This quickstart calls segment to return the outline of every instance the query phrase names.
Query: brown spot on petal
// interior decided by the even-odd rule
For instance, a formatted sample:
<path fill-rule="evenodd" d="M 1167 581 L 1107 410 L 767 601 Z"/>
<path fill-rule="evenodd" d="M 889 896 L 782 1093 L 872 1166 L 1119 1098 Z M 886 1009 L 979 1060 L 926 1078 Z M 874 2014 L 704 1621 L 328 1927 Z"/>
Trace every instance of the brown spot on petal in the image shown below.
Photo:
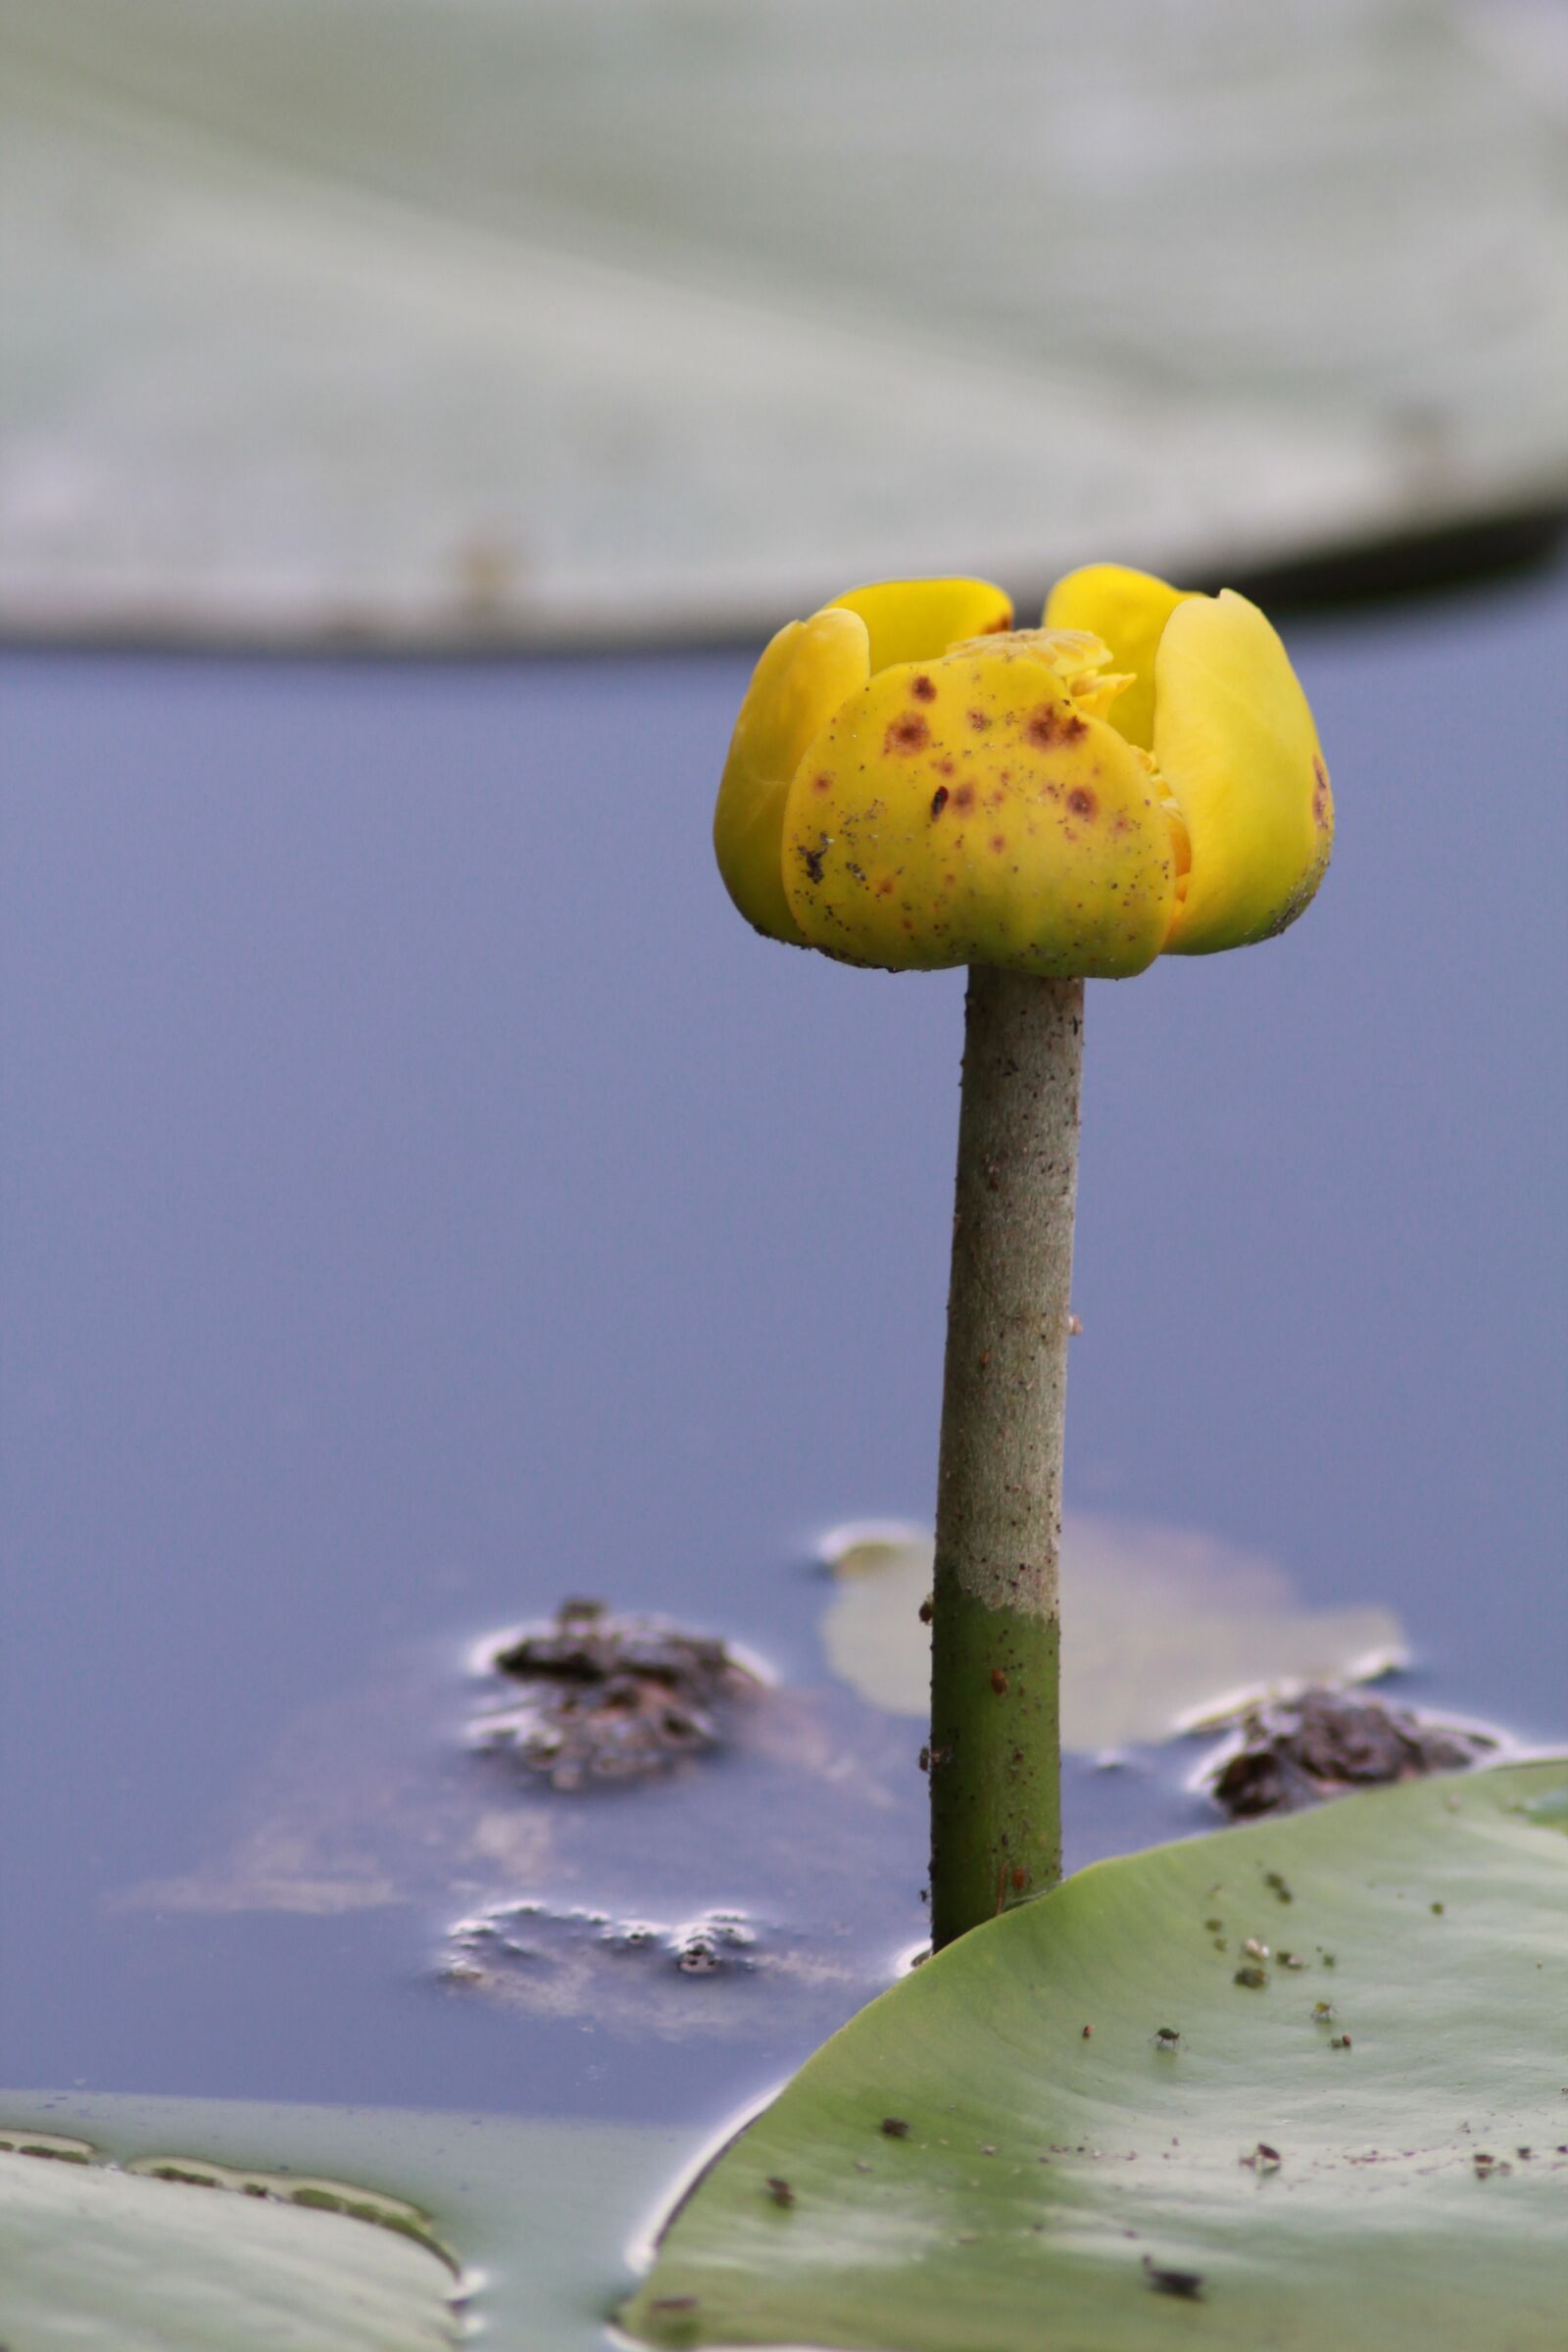
<path fill-rule="evenodd" d="M 952 796 L 955 808 L 960 811 L 966 811 L 973 807 L 975 796 L 974 787 L 966 782 L 957 786 Z"/>
<path fill-rule="evenodd" d="M 819 796 L 825 796 L 833 790 L 834 779 L 831 773 L 823 771 L 814 777 L 812 783 L 812 791 Z"/>
<path fill-rule="evenodd" d="M 937 698 L 937 689 L 934 682 L 927 673 L 919 673 L 911 680 L 909 690 L 912 697 L 918 701 L 929 703 Z"/>
<path fill-rule="evenodd" d="M 1065 807 L 1075 816 L 1085 820 L 1091 819 L 1097 814 L 1099 804 L 1096 795 L 1086 787 L 1076 787 L 1067 793 Z"/>
<path fill-rule="evenodd" d="M 1010 610 L 988 624 L 980 634 L 1007 633 L 1011 627 L 1012 616 Z"/>
<path fill-rule="evenodd" d="M 993 723 L 988 713 L 978 707 L 970 707 L 966 713 L 968 724 L 977 731 L 985 731 Z"/>
<path fill-rule="evenodd" d="M 1328 822 L 1329 791 L 1329 779 L 1325 765 L 1320 756 L 1314 756 L 1313 768 L 1315 784 L 1312 807 L 1314 820 L 1319 829 L 1326 829 Z"/>
<path fill-rule="evenodd" d="M 884 752 L 888 754 L 909 755 L 924 749 L 929 741 L 929 725 L 924 716 L 916 713 L 905 713 L 895 718 L 888 726 L 884 740 Z"/>
<path fill-rule="evenodd" d="M 1001 855 L 1007 847 L 1006 837 L 999 833 L 991 836 L 989 845 L 993 853 Z"/>
<path fill-rule="evenodd" d="M 1054 704 L 1042 704 L 1030 714 L 1026 730 L 1029 741 L 1038 748 L 1049 748 L 1060 743 L 1072 743 L 1080 740 L 1087 731 L 1087 721 L 1079 714 Z"/>

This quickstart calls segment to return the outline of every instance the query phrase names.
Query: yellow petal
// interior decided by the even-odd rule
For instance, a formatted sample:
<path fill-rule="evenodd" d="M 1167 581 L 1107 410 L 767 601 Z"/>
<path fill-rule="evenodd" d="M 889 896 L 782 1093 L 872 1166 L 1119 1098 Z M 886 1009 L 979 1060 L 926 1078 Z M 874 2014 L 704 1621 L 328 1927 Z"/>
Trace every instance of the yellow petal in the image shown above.
<path fill-rule="evenodd" d="M 1154 755 L 1166 788 L 1181 808 L 1191 839 L 1191 871 L 1169 943 L 1170 952 L 1198 954 L 1253 943 L 1281 931 L 1307 905 L 1330 858 L 1334 819 L 1330 785 L 1310 710 L 1278 635 L 1257 608 L 1229 590 L 1215 598 L 1192 597 L 1168 619 L 1155 664 Z"/>
<path fill-rule="evenodd" d="M 1009 629 L 1013 608 L 1004 593 L 987 581 L 963 577 L 879 582 L 852 590 L 827 609 L 853 611 L 864 620 L 870 635 L 870 666 L 873 674 L 893 663 L 933 660 L 960 640 Z"/>
<path fill-rule="evenodd" d="M 1051 592 L 1044 614 L 1049 628 L 1090 631 L 1106 644 L 1113 668 L 1132 673 L 1133 681 L 1117 701 L 1110 722 L 1131 741 L 1147 749 L 1152 744 L 1155 654 L 1170 615 L 1184 600 L 1184 594 L 1147 572 L 1112 564 L 1095 564 L 1066 575 Z"/>
<path fill-rule="evenodd" d="M 786 794 L 802 754 L 843 701 L 868 676 L 868 635 L 863 621 L 851 612 L 830 609 L 781 629 L 764 649 L 747 692 L 734 730 L 719 790 L 713 829 L 714 850 L 722 878 L 737 908 L 761 932 L 793 945 L 805 944 L 787 903 L 782 879 L 781 843 Z"/>
<path fill-rule="evenodd" d="M 805 941 L 846 960 L 895 968 L 931 968 L 979 962 L 1049 976 L 1123 976 L 1145 968 L 1167 937 L 1176 900 L 1171 833 L 1148 760 L 1103 721 L 1079 711 L 1054 669 L 1023 645 L 990 652 L 967 647 L 938 662 L 897 664 L 880 672 L 844 704 L 803 759 L 787 798 L 783 872 L 791 909 Z"/>

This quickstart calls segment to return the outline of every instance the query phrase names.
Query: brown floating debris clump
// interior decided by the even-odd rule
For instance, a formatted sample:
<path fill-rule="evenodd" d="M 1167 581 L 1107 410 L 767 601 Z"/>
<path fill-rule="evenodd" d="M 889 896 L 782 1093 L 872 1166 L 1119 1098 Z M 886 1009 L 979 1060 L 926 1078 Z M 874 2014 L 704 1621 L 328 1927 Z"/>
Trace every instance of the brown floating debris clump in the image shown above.
<path fill-rule="evenodd" d="M 1357 1692 L 1314 1686 L 1289 1700 L 1260 1702 L 1235 1718 L 1235 1741 L 1210 1778 L 1214 1797 L 1233 1820 L 1294 1810 L 1358 1788 L 1394 1783 L 1473 1765 L 1498 1746 L 1495 1738 L 1469 1727 L 1438 1723 Z M 1281 1902 L 1293 1899 L 1282 1884 L 1273 1888 Z"/>
<path fill-rule="evenodd" d="M 560 1790 L 656 1776 L 680 1760 L 720 1745 L 725 1704 L 760 1690 L 759 1678 L 718 1639 L 685 1633 L 658 1619 L 614 1616 L 598 1600 L 567 1600 L 549 1624 L 523 1633 L 494 1653 L 489 1664 L 517 1690 L 481 1708 L 471 1727 L 475 1745 L 505 1753 Z"/>

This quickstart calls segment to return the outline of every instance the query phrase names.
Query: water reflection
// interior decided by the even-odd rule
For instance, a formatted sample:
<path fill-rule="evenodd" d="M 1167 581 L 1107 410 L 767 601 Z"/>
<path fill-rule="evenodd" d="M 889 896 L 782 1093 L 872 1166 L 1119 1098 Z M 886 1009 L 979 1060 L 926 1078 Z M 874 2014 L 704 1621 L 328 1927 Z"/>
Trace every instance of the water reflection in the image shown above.
<path fill-rule="evenodd" d="M 384 1906 L 296 1913 L 130 1908 L 110 1898 L 200 1872 L 276 1771 L 280 1739 L 340 1806 L 387 1801 L 370 1758 L 315 1743 L 347 1695 L 399 1689 L 408 1770 L 442 1769 L 451 1661 L 479 1632 L 587 1590 L 748 1642 L 792 1685 L 821 1684 L 808 1538 L 830 1518 L 930 1510 L 961 983 L 851 974 L 753 940 L 723 904 L 705 848 L 711 786 L 746 663 L 729 658 L 459 668 L 10 658 L 6 661 L 4 1422 L 10 1540 L 7 1859 L 0 2072 L 96 2087 L 645 2114 L 706 2112 L 792 2065 L 825 2011 L 703 2050 L 434 1996 L 423 1965 L 450 1914 L 413 1879 Z M 1482 597 L 1294 634 L 1343 807 L 1339 858 L 1311 920 L 1275 947 L 1093 991 L 1068 1483 L 1082 1504 L 1200 1527 L 1279 1559 L 1311 1604 L 1394 1607 L 1427 1661 L 1425 1695 L 1538 1736 L 1560 1730 L 1563 1285 L 1553 1183 L 1564 1099 L 1562 933 L 1542 879 L 1562 865 L 1565 574 Z M 918 1932 L 921 1784 L 890 1748 L 884 1863 L 836 1906 L 860 1970 Z M 1074 1859 L 1182 1826 L 1193 1801 L 1152 1776 L 1073 1769 L 1067 1797 Z M 759 1842 L 813 1873 L 836 1825 L 827 1799 Z M 671 1916 L 784 1894 L 715 1870 Z M 784 1799 L 735 1768 L 735 1826 Z M 655 1843 L 662 1796 L 641 1790 L 638 1840 Z"/>

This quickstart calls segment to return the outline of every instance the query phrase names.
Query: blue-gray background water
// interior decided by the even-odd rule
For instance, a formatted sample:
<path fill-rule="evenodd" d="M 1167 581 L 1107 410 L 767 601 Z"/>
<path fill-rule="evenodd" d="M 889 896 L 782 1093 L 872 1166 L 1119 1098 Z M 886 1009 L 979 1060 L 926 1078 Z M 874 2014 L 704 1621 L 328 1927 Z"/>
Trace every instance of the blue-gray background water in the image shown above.
<path fill-rule="evenodd" d="M 164 1909 L 125 1896 L 194 1870 L 296 1723 L 394 1673 L 416 1762 L 456 1739 L 456 1660 L 470 1638 L 586 1591 L 745 1639 L 791 1684 L 822 1683 L 810 1540 L 831 1519 L 931 1508 L 962 977 L 870 977 L 756 940 L 723 901 L 706 843 L 713 783 L 748 664 L 731 655 L 396 666 L 10 654 L 3 659 L 5 1768 L 0 2080 L 93 2087 L 612 2113 L 694 2113 L 760 2086 L 805 2052 L 765 2025 L 724 2055 L 451 1999 L 427 1976 L 439 1919 L 407 1907 L 320 1916 Z M 1069 1431 L 1070 1500 L 1213 1532 L 1278 1559 L 1312 1602 L 1388 1601 L 1416 1643 L 1420 1693 L 1540 1739 L 1563 1733 L 1565 1330 L 1561 1213 L 1568 573 L 1561 569 L 1428 603 L 1299 621 L 1289 632 L 1337 781 L 1337 859 L 1316 906 L 1281 943 L 1092 989 Z M 1193 1826 L 1155 1774 L 1129 1788 L 1077 1766 L 1068 1787 L 1074 1855 Z M 885 1861 L 908 1916 L 839 1921 L 845 1936 L 918 1936 L 919 1794 L 912 1770 Z M 346 1714 L 341 1774 L 372 1812 L 386 1758 L 358 1751 Z M 834 1835 L 826 1799 L 799 1827 L 804 1871 Z M 649 1838 L 675 1798 L 645 1791 Z"/>

